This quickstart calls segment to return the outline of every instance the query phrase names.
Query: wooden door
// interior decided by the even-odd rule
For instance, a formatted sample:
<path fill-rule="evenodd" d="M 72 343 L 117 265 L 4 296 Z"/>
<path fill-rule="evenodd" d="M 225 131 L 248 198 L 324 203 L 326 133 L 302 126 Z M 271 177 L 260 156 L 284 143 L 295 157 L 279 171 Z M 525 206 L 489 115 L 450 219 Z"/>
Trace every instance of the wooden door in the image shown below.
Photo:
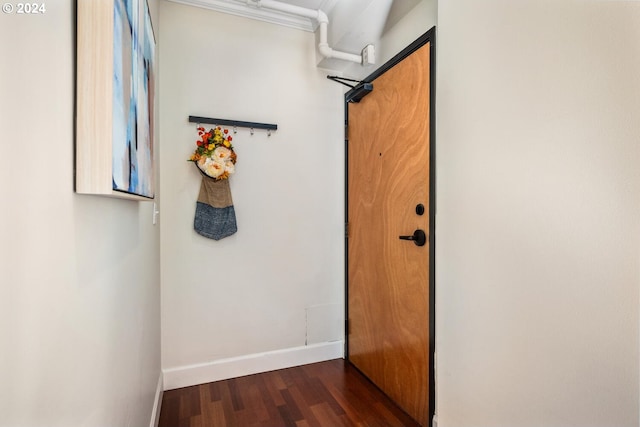
<path fill-rule="evenodd" d="M 421 425 L 430 425 L 431 412 L 430 401 L 432 354 L 430 347 L 430 250 L 432 246 L 428 240 L 422 247 L 409 240 L 402 240 L 399 236 L 413 236 L 416 230 L 423 230 L 429 240 L 430 229 L 430 173 L 431 43 L 427 42 L 373 80 L 373 91 L 359 102 L 348 104 L 348 194 L 347 209 L 348 233 L 347 242 L 348 309 L 347 356 L 350 361 Z"/>

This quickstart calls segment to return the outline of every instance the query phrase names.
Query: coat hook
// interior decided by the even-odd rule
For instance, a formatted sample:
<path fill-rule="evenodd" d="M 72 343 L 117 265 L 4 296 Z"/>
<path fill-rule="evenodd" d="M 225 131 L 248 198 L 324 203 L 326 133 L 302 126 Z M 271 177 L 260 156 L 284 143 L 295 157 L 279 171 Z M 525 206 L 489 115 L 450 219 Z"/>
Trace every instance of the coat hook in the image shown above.
<path fill-rule="evenodd" d="M 272 136 L 271 135 L 271 129 L 268 129 L 268 137 Z"/>
<path fill-rule="evenodd" d="M 233 128 L 233 133 L 236 134 L 237 134 L 237 128 L 235 125 Z"/>
<path fill-rule="evenodd" d="M 253 137 L 254 133 L 254 129 L 252 127 L 250 130 L 250 133 Z"/>

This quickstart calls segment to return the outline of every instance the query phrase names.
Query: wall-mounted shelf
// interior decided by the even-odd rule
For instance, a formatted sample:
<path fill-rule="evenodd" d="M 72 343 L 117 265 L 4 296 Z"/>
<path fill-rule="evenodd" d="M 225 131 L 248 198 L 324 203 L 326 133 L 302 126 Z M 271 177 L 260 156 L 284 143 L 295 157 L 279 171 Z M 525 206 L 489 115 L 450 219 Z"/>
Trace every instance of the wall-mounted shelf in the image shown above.
<path fill-rule="evenodd" d="M 213 118 L 194 116 L 189 116 L 189 122 L 194 123 L 203 124 L 203 123 L 215 125 L 231 126 L 238 127 L 254 129 L 258 129 L 277 130 L 278 126 L 275 124 L 262 123 L 241 121 L 225 119 Z"/>

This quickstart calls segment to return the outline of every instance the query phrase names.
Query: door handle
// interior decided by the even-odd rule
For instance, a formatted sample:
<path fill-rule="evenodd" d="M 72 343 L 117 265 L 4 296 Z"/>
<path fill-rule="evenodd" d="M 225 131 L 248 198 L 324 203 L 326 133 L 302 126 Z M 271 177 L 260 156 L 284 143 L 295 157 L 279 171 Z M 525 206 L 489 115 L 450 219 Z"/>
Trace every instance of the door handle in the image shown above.
<path fill-rule="evenodd" d="M 413 241 L 416 246 L 424 246 L 427 240 L 427 238 L 426 234 L 423 230 L 419 229 L 416 229 L 413 234 L 414 235 L 408 236 L 399 236 L 399 239 L 404 240 L 409 240 Z"/>

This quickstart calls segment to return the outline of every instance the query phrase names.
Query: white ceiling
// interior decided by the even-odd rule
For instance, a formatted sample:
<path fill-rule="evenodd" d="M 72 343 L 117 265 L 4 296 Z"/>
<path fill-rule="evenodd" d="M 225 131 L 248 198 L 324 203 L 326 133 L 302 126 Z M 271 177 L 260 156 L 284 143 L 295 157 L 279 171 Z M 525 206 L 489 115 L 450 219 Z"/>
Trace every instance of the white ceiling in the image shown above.
<path fill-rule="evenodd" d="M 386 30 L 390 28 L 409 12 L 414 7 L 423 0 L 276 0 L 281 2 L 305 8 L 324 11 L 329 17 L 329 44 L 335 49 L 346 52 L 357 54 L 368 44 L 375 44 Z M 315 20 L 276 11 L 258 6 L 260 0 L 167 0 L 174 2 L 258 20 L 314 33 L 318 24 Z M 330 70 L 342 70 L 348 65 L 345 61 L 324 58 L 319 60 L 318 66 Z"/>
<path fill-rule="evenodd" d="M 307 18 L 295 16 L 289 14 L 258 7 L 258 0 L 168 0 L 175 2 L 216 11 L 263 21 L 311 32 L 315 31 L 317 23 Z M 339 0 L 278 0 L 280 2 L 315 10 L 320 9 L 329 14 L 335 4 Z"/>
<path fill-rule="evenodd" d="M 168 0 L 189 5 L 251 18 L 308 31 L 315 31 L 316 23 L 306 18 L 296 17 L 288 14 L 265 9 L 254 6 L 258 0 Z M 386 19 L 385 29 L 389 28 L 398 21 L 422 0 L 388 0 L 391 4 Z M 280 2 L 315 10 L 319 9 L 330 15 L 339 0 L 278 0 Z M 343 3 L 352 3 L 354 7 L 368 8 L 368 4 L 375 3 L 386 3 L 378 0 L 371 0 L 367 2 L 350 0 L 342 0 Z M 350 20 L 356 17 L 351 10 L 346 18 Z M 337 9 L 347 10 L 343 7 Z"/>
<path fill-rule="evenodd" d="M 279 0 L 280 2 L 298 6 L 307 8 L 312 9 L 321 9 L 327 13 L 330 11 L 323 9 L 327 3 L 335 3 L 335 0 L 331 1 L 323 0 Z"/>

